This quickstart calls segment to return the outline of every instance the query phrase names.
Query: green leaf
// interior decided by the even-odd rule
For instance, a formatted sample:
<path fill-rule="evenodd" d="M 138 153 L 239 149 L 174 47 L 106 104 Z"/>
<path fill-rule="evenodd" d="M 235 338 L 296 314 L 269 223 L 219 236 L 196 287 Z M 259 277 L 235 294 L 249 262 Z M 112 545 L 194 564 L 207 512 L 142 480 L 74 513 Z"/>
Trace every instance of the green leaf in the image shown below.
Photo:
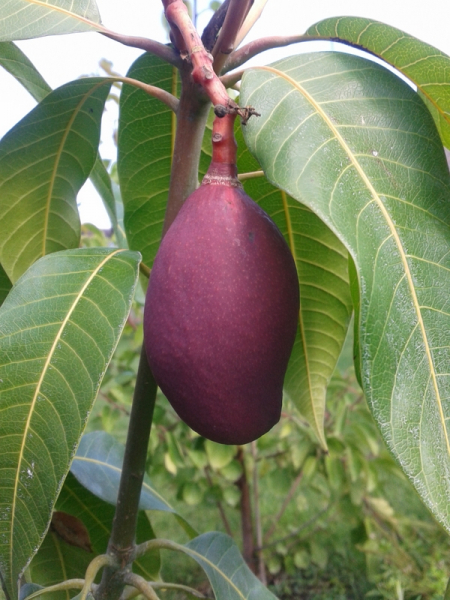
<path fill-rule="evenodd" d="M 0 42 L 0 65 L 20 82 L 23 86 L 38 102 L 43 100 L 52 90 L 24 53 L 12 42 Z"/>
<path fill-rule="evenodd" d="M 114 512 L 114 507 L 97 498 L 86 489 L 69 473 L 57 501 L 56 509 L 78 518 L 84 525 L 88 531 L 92 549 L 92 553 L 69 544 L 54 531 L 49 531 L 40 549 L 32 561 L 28 570 L 32 581 L 46 587 L 52 585 L 60 583 L 66 579 L 83 578 L 87 567 L 92 559 L 97 555 L 105 553 L 110 535 Z M 160 563 L 160 556 L 159 551 L 153 551 L 136 560 L 133 565 L 133 571 L 149 580 L 154 580 L 159 577 Z M 144 512 L 140 512 L 138 517 L 137 534 L 137 544 L 156 537 Z M 47 595 L 49 599 L 60 600 L 67 600 L 67 592 L 58 592 Z"/>
<path fill-rule="evenodd" d="M 226 535 L 218 532 L 210 532 L 197 537 L 186 544 L 184 552 L 193 558 L 204 570 L 210 582 L 217 600 L 275 600 L 275 596 L 270 592 L 250 570 L 244 561 L 237 547 L 232 539 Z"/>
<path fill-rule="evenodd" d="M 73 33 L 100 30 L 100 15 L 95 0 L 14 0 L 0 5 L 0 42 L 7 41 L 35 38 L 43 36 Z"/>
<path fill-rule="evenodd" d="M 312 212 L 283 191 L 270 184 L 265 177 L 261 176 L 244 180 L 245 191 L 271 216 L 283 234 L 294 256 L 298 273 L 301 299 L 298 330 L 285 379 L 284 390 L 302 415 L 310 423 L 322 446 L 326 448 L 324 422 L 326 391 L 344 342 L 352 308 L 348 281 L 346 249 L 331 230 Z M 246 148 L 240 128 L 236 133 L 238 145 L 238 170 L 241 174 L 258 172 L 261 167 Z"/>
<path fill-rule="evenodd" d="M 116 235 L 119 246 L 125 248 L 126 240 L 123 235 L 123 233 L 118 224 L 116 208 L 116 202 L 113 190 L 113 184 L 110 176 L 104 165 L 100 156 L 98 156 L 93 169 L 90 174 L 90 178 L 94 186 L 102 200 L 113 228 Z"/>
<path fill-rule="evenodd" d="M 17 598 L 16 583 L 19 575 L 36 552 L 47 529 L 54 504 L 68 470 L 105 371 L 128 315 L 137 277 L 139 255 L 133 252 L 101 248 L 66 251 L 49 255 L 37 261 L 15 285 L 0 309 L 0 469 L 2 473 L 0 498 L 0 570 L 11 597 Z"/>
<path fill-rule="evenodd" d="M 8 294 L 12 286 L 11 282 L 5 272 L 1 264 L 0 265 L 0 306 L 1 306 Z"/>
<path fill-rule="evenodd" d="M 0 242 L 0 261 L 11 280 L 15 282 L 35 260 L 46 254 L 68 248 L 75 248 L 79 245 L 80 225 L 76 199 L 77 193 L 86 180 L 97 158 L 102 113 L 112 80 L 105 78 L 87 78 L 68 83 L 51 93 L 23 119 L 4 136 L 0 143 L 0 218 L 3 233 Z"/>
<path fill-rule="evenodd" d="M 124 208 L 124 223 L 130 248 L 141 252 L 145 264 L 151 267 L 160 242 L 170 180 L 173 147 L 176 127 L 176 117 L 172 110 L 155 98 L 151 97 L 140 89 L 129 85 L 123 85 L 120 101 L 120 111 L 118 137 L 118 171 Z M 175 95 L 179 87 L 177 70 L 159 58 L 149 54 L 143 54 L 133 64 L 128 72 L 127 76 L 161 88 Z"/>
<path fill-rule="evenodd" d="M 355 262 L 360 290 L 359 323 L 359 357 L 364 391 L 386 442 L 426 503 L 441 523 L 450 530 L 448 506 L 450 501 L 450 442 L 446 423 L 450 415 L 447 400 L 449 392 L 448 366 L 450 359 L 448 340 L 450 323 L 447 300 L 450 294 L 450 178 L 441 142 L 430 114 L 417 94 L 405 83 L 383 67 L 352 55 L 336 53 L 319 53 L 288 58 L 269 67 L 248 71 L 243 79 L 241 101 L 254 106 L 263 116 L 249 121 L 245 133 L 250 150 L 256 155 L 269 179 L 315 211 L 345 244 Z"/>
<path fill-rule="evenodd" d="M 71 471 L 80 483 L 93 494 L 112 505 L 116 505 L 125 447 L 111 435 L 102 431 L 88 433 L 83 436 L 71 466 Z M 198 534 L 162 497 L 151 485 L 149 478 L 145 475 L 139 506 L 140 510 L 157 510 L 173 513 L 191 538 Z"/>
<path fill-rule="evenodd" d="M 450 90 L 448 84 L 448 74 L 450 67 L 450 57 L 432 46 L 398 29 L 383 23 L 363 18 L 347 17 L 333 17 L 322 21 L 309 28 L 306 35 L 316 39 L 330 39 L 343 42 L 361 49 L 366 50 L 376 55 L 394 67 L 415 83 L 421 96 L 432 114 L 444 144 L 450 148 Z"/>

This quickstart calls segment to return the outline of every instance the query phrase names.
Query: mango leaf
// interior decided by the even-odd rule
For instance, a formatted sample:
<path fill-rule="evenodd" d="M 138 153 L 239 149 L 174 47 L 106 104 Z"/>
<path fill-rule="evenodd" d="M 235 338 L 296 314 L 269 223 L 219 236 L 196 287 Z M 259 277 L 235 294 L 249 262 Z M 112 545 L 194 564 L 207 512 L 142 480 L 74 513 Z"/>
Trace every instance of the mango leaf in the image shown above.
<path fill-rule="evenodd" d="M 11 282 L 5 272 L 3 268 L 0 263 L 0 307 L 3 302 L 7 296 L 12 286 Z"/>
<path fill-rule="evenodd" d="M 16 78 L 33 97 L 36 101 L 41 102 L 52 90 L 48 85 L 34 66 L 20 49 L 13 42 L 0 42 L 0 64 Z M 104 204 L 121 247 L 125 247 L 124 242 L 123 234 L 120 230 L 117 220 L 115 199 L 112 189 L 112 184 L 111 179 L 104 165 L 100 156 L 98 156 L 90 175 L 92 181 Z"/>
<path fill-rule="evenodd" d="M 18 80 L 29 93 L 38 101 L 43 100 L 45 96 L 49 94 L 52 90 L 24 53 L 12 42 L 0 42 L 0 65 Z"/>
<path fill-rule="evenodd" d="M 314 213 L 281 190 L 272 185 L 262 175 L 243 180 L 245 191 L 270 215 L 282 232 L 293 254 L 297 267 L 301 297 L 298 330 L 284 383 L 284 390 L 304 418 L 309 422 L 322 446 L 327 447 L 324 431 L 324 418 L 327 387 L 343 346 L 352 309 L 348 280 L 346 249 L 329 228 Z M 236 133 L 238 145 L 238 170 L 240 174 L 252 173 L 257 174 L 261 167 L 246 148 L 240 128 Z"/>
<path fill-rule="evenodd" d="M 69 544 L 50 528 L 40 549 L 32 561 L 28 570 L 32 581 L 46 587 L 52 585 L 60 583 L 66 579 L 83 578 L 87 567 L 94 556 L 105 553 L 110 535 L 114 512 L 114 507 L 101 500 L 92 494 L 77 481 L 73 475 L 69 473 L 65 481 L 56 505 L 56 509 L 78 518 L 85 526 L 88 532 L 92 549 L 92 553 Z M 157 550 L 137 559 L 133 565 L 133 571 L 150 580 L 156 580 L 159 576 L 160 564 L 160 555 Z M 155 537 L 153 530 L 144 512 L 140 512 L 138 517 L 137 534 L 137 542 L 140 543 Z M 67 600 L 67 592 L 57 592 L 48 595 L 48 599 L 61 600 Z"/>
<path fill-rule="evenodd" d="M 14 0 L 9 2 L 3 2 L 0 6 L 0 42 L 34 38 L 45 36 L 91 31 L 102 29 L 100 25 L 100 15 L 95 0 Z"/>
<path fill-rule="evenodd" d="M 361 377 L 365 394 L 386 442 L 423 499 L 441 523 L 449 530 L 450 475 L 449 407 L 446 401 L 450 382 L 448 377 L 450 320 L 447 302 L 450 292 L 450 179 L 443 148 L 432 117 L 417 94 L 405 83 L 388 70 L 362 58 L 340 53 L 318 53 L 288 58 L 269 67 L 249 70 L 244 76 L 240 100 L 255 107 L 263 116 L 249 121 L 244 133 L 250 149 L 257 157 L 269 180 L 312 209 L 345 244 L 355 263 L 360 291 L 358 322 Z"/>
<path fill-rule="evenodd" d="M 244 561 L 234 541 L 225 534 L 217 532 L 209 532 L 192 540 L 184 546 L 184 552 L 193 558 L 204 570 L 211 584 L 216 600 L 276 600 L 276 598 L 260 581 L 250 570 Z"/>
<path fill-rule="evenodd" d="M 382 59 L 402 73 L 416 85 L 419 93 L 432 114 L 444 144 L 450 148 L 450 92 L 448 84 L 448 74 L 450 67 L 450 57 L 432 46 L 398 29 L 383 23 L 363 18 L 347 17 L 333 17 L 322 21 L 312 26 L 307 31 L 305 35 L 313 39 L 330 39 L 343 42 L 374 54 Z"/>
<path fill-rule="evenodd" d="M 37 550 L 48 527 L 52 510 L 76 449 L 98 389 L 129 312 L 137 275 L 139 255 L 133 252 L 101 248 L 69 250 L 49 255 L 37 261 L 15 285 L 0 309 L 0 468 L 2 475 L 0 486 L 0 571 L 11 598 L 17 598 L 16 582 L 19 576 Z"/>
<path fill-rule="evenodd" d="M 96 496 L 111 505 L 116 505 L 125 447 L 111 435 L 103 431 L 89 432 L 83 436 L 71 466 L 71 472 L 83 486 Z M 139 506 L 140 510 L 156 510 L 169 512 L 174 514 L 181 525 L 191 538 L 198 534 L 162 497 L 151 485 L 149 478 L 145 475 Z"/>
<path fill-rule="evenodd" d="M 46 96 L 42 102 L 4 136 L 0 143 L 0 219 L 2 223 L 2 236 L 0 242 L 0 261 L 11 280 L 15 282 L 35 260 L 48 253 L 79 246 L 80 224 L 76 200 L 77 193 L 86 180 L 97 158 L 102 112 L 111 84 L 110 78 L 88 78 L 68 83 Z"/>
<path fill-rule="evenodd" d="M 172 166 L 172 155 L 176 130 L 176 116 L 166 105 L 137 88 L 125 84 L 121 93 L 118 138 L 118 170 L 121 192 L 124 205 L 124 224 L 130 248 L 141 252 L 145 264 L 151 267 L 160 242 L 165 213 Z M 161 88 L 177 96 L 180 90 L 178 72 L 175 68 L 153 55 L 144 54 L 135 61 L 126 76 Z M 200 174 L 205 174 L 210 161 L 211 151 L 210 133 L 207 132 L 202 149 L 199 168 Z"/>

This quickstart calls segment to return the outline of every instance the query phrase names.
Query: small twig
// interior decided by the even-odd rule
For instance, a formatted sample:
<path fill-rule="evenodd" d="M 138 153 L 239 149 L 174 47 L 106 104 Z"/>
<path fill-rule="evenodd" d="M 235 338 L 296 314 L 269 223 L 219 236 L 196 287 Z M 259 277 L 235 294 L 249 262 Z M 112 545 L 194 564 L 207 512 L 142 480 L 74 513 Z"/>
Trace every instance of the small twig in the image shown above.
<path fill-rule="evenodd" d="M 218 37 L 215 45 L 212 51 L 212 55 L 214 58 L 214 69 L 216 73 L 220 73 L 229 56 L 235 47 L 235 42 L 239 29 L 240 29 L 253 1 L 251 0 L 230 0 L 230 5 L 226 14 L 223 25 Z"/>
<path fill-rule="evenodd" d="M 92 586 L 97 575 L 101 569 L 108 566 L 112 567 L 116 565 L 116 562 L 113 556 L 105 554 L 106 555 L 100 555 L 94 558 L 89 565 L 86 571 L 84 583 L 80 596 L 80 600 L 86 600 L 87 595 L 91 590 Z"/>
<path fill-rule="evenodd" d="M 159 600 L 158 596 L 154 590 L 144 578 L 136 574 L 132 573 L 129 573 L 124 576 L 124 581 L 127 585 L 131 585 L 135 588 L 146 598 L 150 600 Z"/>
<path fill-rule="evenodd" d="M 274 36 L 262 38 L 251 42 L 233 52 L 229 57 L 223 69 L 223 73 L 236 69 L 256 55 L 267 50 L 275 48 L 282 47 L 306 41 L 312 41 L 311 37 L 303 35 L 296 35 L 294 36 Z"/>
<path fill-rule="evenodd" d="M 147 279 L 150 277 L 151 269 L 152 268 L 148 267 L 145 263 L 141 262 L 139 268 L 141 274 L 144 275 Z"/>
<path fill-rule="evenodd" d="M 148 582 L 142 577 L 132 573 L 125 575 L 125 583 L 132 586 L 150 600 L 156 600 L 158 597 L 154 591 L 155 589 L 168 590 L 177 590 L 184 591 L 194 596 L 203 600 L 208 600 L 208 597 L 194 589 L 185 585 L 172 583 L 152 581 Z M 132 593 L 126 596 L 126 600 L 130 600 L 136 594 Z"/>
<path fill-rule="evenodd" d="M 205 28 L 202 34 L 201 38 L 206 50 L 210 53 L 216 42 L 219 32 L 222 27 L 230 2 L 230 0 L 225 0 L 213 15 L 207 26 Z"/>
<path fill-rule="evenodd" d="M 149 95 L 159 100 L 168 106 L 172 111 L 176 113 L 179 105 L 179 100 L 174 96 L 168 92 L 158 87 L 149 85 L 135 79 L 126 77 L 116 77 L 115 80 L 131 85 L 140 89 L 147 93 Z"/>
<path fill-rule="evenodd" d="M 64 591 L 72 589 L 82 589 L 84 585 L 84 579 L 70 579 L 58 584 L 43 588 L 27 596 L 27 600 L 30 600 L 38 597 L 45 593 L 49 593 L 59 591 Z"/>
<path fill-rule="evenodd" d="M 220 500 L 217 500 L 216 503 L 220 515 L 225 529 L 227 533 L 230 537 L 233 537 L 233 533 L 229 523 L 225 512 L 222 504 Z M 208 467 L 205 467 L 204 470 L 205 476 L 210 487 L 213 488 L 213 482 L 212 482 Z"/>
<path fill-rule="evenodd" d="M 103 29 L 99 32 L 107 37 L 123 44 L 124 45 L 138 48 L 157 56 L 176 67 L 179 67 L 181 61 L 179 56 L 171 47 L 150 39 L 140 37 L 128 36 L 117 33 L 107 29 Z"/>
<path fill-rule="evenodd" d="M 241 28 L 240 29 L 235 41 L 235 47 L 238 47 L 251 29 L 255 23 L 260 17 L 265 6 L 268 0 L 255 0 Z"/>
<path fill-rule="evenodd" d="M 262 171 L 257 171 L 239 174 L 238 175 L 238 179 L 241 181 L 246 181 L 246 180 L 255 178 L 264 177 L 265 175 L 264 171 L 260 170 Z"/>
<path fill-rule="evenodd" d="M 259 501 L 259 483 L 257 457 L 257 444 L 255 440 L 251 444 L 253 463 L 253 500 L 256 536 L 256 543 L 257 547 L 261 547 L 263 542 L 262 526 Z M 259 578 L 264 585 L 267 585 L 267 578 L 264 560 L 261 552 L 256 552 L 255 551 L 258 563 L 258 574 Z"/>
<path fill-rule="evenodd" d="M 291 486 L 280 509 L 274 519 L 272 525 L 269 530 L 264 537 L 266 543 L 272 536 L 276 530 L 279 524 L 279 522 L 286 509 L 293 497 L 302 479 L 303 473 L 304 472 L 300 471 L 295 479 L 291 485 Z"/>

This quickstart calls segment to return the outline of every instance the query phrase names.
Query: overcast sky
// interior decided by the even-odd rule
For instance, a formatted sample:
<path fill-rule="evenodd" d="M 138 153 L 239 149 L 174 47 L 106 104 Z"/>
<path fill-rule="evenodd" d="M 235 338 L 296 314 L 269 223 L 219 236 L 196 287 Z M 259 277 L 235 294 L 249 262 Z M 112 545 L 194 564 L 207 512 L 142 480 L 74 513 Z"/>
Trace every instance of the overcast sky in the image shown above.
<path fill-rule="evenodd" d="M 385 22 L 401 29 L 435 46 L 442 51 L 450 55 L 450 37 L 448 33 L 448 11 L 445 0 L 428 0 L 420 3 L 409 0 L 316 0 L 308 2 L 297 0 L 269 0 L 261 18 L 252 31 L 247 40 L 270 35 L 287 35 L 303 33 L 309 26 L 325 18 L 336 16 L 362 16 Z M 112 62 L 115 71 L 125 74 L 129 67 L 141 52 L 123 46 L 95 33 L 42 38 L 17 43 L 53 88 L 82 75 L 104 75 L 99 68 L 99 62 L 103 57 Z M 161 23 L 162 5 L 160 0 L 97 0 L 103 24 L 110 29 L 127 34 L 147 37 L 166 42 L 166 35 Z M 8 74 L 0 66 L 0 138 L 35 105 L 28 93 Z M 82 221 L 90 220 L 101 227 L 108 227 L 108 220 L 99 200 L 87 185 L 79 196 Z M 102 135 L 101 153 L 103 157 L 114 159 L 115 148 L 111 141 L 111 132 L 117 121 L 117 114 L 111 106 L 105 116 Z M 303 44 L 263 55 L 258 61 L 267 63 L 279 57 L 310 49 Z M 199 29 L 203 28 L 210 13 L 206 12 L 199 18 Z M 206 0 L 197 0 L 199 12 L 210 3 Z"/>

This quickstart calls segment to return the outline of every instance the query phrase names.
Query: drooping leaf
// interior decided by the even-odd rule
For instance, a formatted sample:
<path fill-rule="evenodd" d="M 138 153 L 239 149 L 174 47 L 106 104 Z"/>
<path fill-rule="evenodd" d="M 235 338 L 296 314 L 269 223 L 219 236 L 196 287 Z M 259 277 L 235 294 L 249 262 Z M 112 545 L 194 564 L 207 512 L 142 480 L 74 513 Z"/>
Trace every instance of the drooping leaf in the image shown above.
<path fill-rule="evenodd" d="M 0 265 L 0 307 L 3 302 L 7 296 L 12 286 L 11 282 L 5 272 L 1 264 Z"/>
<path fill-rule="evenodd" d="M 39 102 L 45 98 L 52 90 L 25 54 L 12 42 L 0 42 L 0 65 L 18 80 L 29 93 Z"/>
<path fill-rule="evenodd" d="M 347 272 L 347 253 L 344 246 L 318 216 L 284 192 L 270 184 L 264 176 L 244 180 L 244 189 L 274 220 L 283 234 L 294 256 L 298 273 L 301 299 L 298 330 L 284 383 L 285 391 L 304 418 L 306 418 L 314 430 L 321 444 L 325 449 L 324 421 L 326 394 L 329 381 L 334 370 L 344 342 L 352 309 Z M 236 132 L 238 147 L 238 172 L 242 174 L 258 172 L 261 168 L 245 146 L 241 129 Z"/>
<path fill-rule="evenodd" d="M 103 163 L 99 155 L 90 174 L 90 178 L 94 186 L 102 200 L 113 228 L 116 235 L 119 246 L 125 248 L 125 240 L 122 232 L 120 229 L 117 218 L 116 206 L 116 202 L 113 190 L 113 183 L 110 176 Z"/>
<path fill-rule="evenodd" d="M 446 399 L 449 393 L 448 377 L 450 320 L 447 302 L 450 292 L 450 179 L 444 153 L 433 119 L 420 98 L 408 85 L 384 68 L 361 58 L 339 53 L 319 53 L 288 58 L 269 67 L 249 70 L 244 77 L 241 98 L 243 103 L 255 106 L 262 116 L 249 121 L 244 133 L 250 149 L 258 158 L 268 178 L 319 215 L 347 247 L 355 263 L 360 291 L 358 335 L 362 383 L 367 399 L 387 443 L 425 502 L 444 526 L 449 529 L 450 474 L 449 409 Z"/>
<path fill-rule="evenodd" d="M 99 498 L 112 505 L 116 505 L 125 447 L 111 435 L 102 431 L 88 433 L 83 436 L 71 466 L 71 471 L 80 483 Z M 145 475 L 139 506 L 140 510 L 158 510 L 173 513 L 191 538 L 198 534 L 166 501 L 152 486 L 150 480 Z"/>
<path fill-rule="evenodd" d="M 450 148 L 450 92 L 448 84 L 448 74 L 450 67 L 450 57 L 432 46 L 398 29 L 383 23 L 364 18 L 350 17 L 333 17 L 322 21 L 309 28 L 306 35 L 316 39 L 330 39 L 343 42 L 371 52 L 393 66 L 407 77 L 417 86 L 419 93 L 432 114 L 441 136 L 443 143 Z"/>
<path fill-rule="evenodd" d="M 100 15 L 95 0 L 12 0 L 0 3 L 0 42 L 34 38 L 45 36 L 100 30 Z"/>
<path fill-rule="evenodd" d="M 250 570 L 244 561 L 234 541 L 227 535 L 217 532 L 209 532 L 194 539 L 184 546 L 186 554 L 192 557 L 204 570 L 211 584 L 216 600 L 276 600 L 276 598 Z"/>
<path fill-rule="evenodd" d="M 50 529 L 40 549 L 32 561 L 28 570 L 32 581 L 46 587 L 52 585 L 60 583 L 66 579 L 83 578 L 89 562 L 97 555 L 105 553 L 111 531 L 111 527 L 115 508 L 92 494 L 77 481 L 70 472 L 65 481 L 55 508 L 78 518 L 84 525 L 89 533 L 92 550 L 92 554 L 68 544 L 54 531 Z M 133 566 L 133 571 L 149 580 L 158 579 L 160 566 L 160 556 L 158 551 L 154 551 L 136 560 Z M 156 537 L 144 512 L 140 512 L 138 517 L 137 534 L 137 544 Z M 57 600 L 65 600 L 69 597 L 66 592 L 57 592 L 48 597 Z"/>
<path fill-rule="evenodd" d="M 77 193 L 86 180 L 97 158 L 102 112 L 112 81 L 107 78 L 87 78 L 68 83 L 46 96 L 42 102 L 4 136 L 0 143 L 0 220 L 2 224 L 2 234 L 0 238 L 0 261 L 11 280 L 15 282 L 35 260 L 48 253 L 70 248 L 75 248 L 79 246 L 80 224 L 76 200 Z"/>
<path fill-rule="evenodd" d="M 47 529 L 54 504 L 85 426 L 86 419 L 128 314 L 137 277 L 139 255 L 133 252 L 101 248 L 69 250 L 49 255 L 37 261 L 15 285 L 0 309 L 0 469 L 2 473 L 0 485 L 0 570 L 12 599 L 17 597 L 16 583 L 19 575 L 36 552 Z"/>

